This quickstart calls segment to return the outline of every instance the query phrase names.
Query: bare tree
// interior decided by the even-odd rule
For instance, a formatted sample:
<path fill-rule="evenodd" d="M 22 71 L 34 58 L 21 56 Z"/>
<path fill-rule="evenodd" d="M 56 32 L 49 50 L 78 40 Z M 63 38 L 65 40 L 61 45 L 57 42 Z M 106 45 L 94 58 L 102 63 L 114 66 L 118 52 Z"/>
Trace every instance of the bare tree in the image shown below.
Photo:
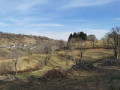
<path fill-rule="evenodd" d="M 65 47 L 66 46 L 66 42 L 62 40 L 59 40 L 58 43 L 59 48 L 61 49 Z"/>
<path fill-rule="evenodd" d="M 58 42 L 55 40 L 43 40 L 39 39 L 41 40 L 37 40 L 36 44 L 36 48 L 35 49 L 37 54 L 40 53 L 44 54 L 45 56 L 45 60 L 44 64 L 47 65 L 47 64 L 51 58 L 55 50 L 58 49 Z"/>
<path fill-rule="evenodd" d="M 110 43 L 111 43 L 109 35 L 107 34 L 106 36 L 101 39 L 103 44 L 103 47 L 106 48 L 110 48 L 111 47 Z"/>
<path fill-rule="evenodd" d="M 18 53 L 14 52 L 16 53 L 16 57 L 14 59 L 13 57 L 13 62 L 14 62 L 16 75 L 17 75 L 17 66 L 18 60 L 19 56 L 18 58 Z"/>
<path fill-rule="evenodd" d="M 17 76 L 18 69 L 17 71 L 18 60 L 19 62 L 19 57 L 23 55 L 22 54 L 17 48 L 13 50 L 12 50 L 10 54 L 10 55 L 13 60 L 14 65 L 15 69 L 15 73 Z"/>
<path fill-rule="evenodd" d="M 105 36 L 106 42 L 107 45 L 106 45 L 109 49 L 110 47 L 110 39 L 107 35 Z"/>
<path fill-rule="evenodd" d="M 76 62 L 77 63 L 82 62 L 83 54 L 86 49 L 86 42 L 82 39 L 78 37 L 79 38 L 71 38 L 68 45 L 69 45 L 69 48 L 71 51 L 72 60 Z M 77 49 L 80 51 L 80 55 L 79 53 L 80 59 L 79 60 L 75 59 L 74 50 Z"/>
<path fill-rule="evenodd" d="M 83 54 L 85 52 L 86 48 L 86 42 L 80 38 L 78 38 L 77 41 L 77 47 L 80 52 L 79 56 L 80 55 L 79 63 L 80 62 L 82 62 Z"/>
<path fill-rule="evenodd" d="M 37 40 L 35 46 L 37 47 L 35 48 L 36 54 L 43 53 L 43 50 L 42 50 L 44 46 L 44 40 L 43 42 L 41 39 Z M 31 48 L 32 48 L 32 47 L 31 46 Z"/>
<path fill-rule="evenodd" d="M 114 50 L 114 56 L 117 60 L 118 59 L 120 51 L 120 27 L 113 27 L 112 30 L 113 31 L 108 34 L 107 35 Z"/>
<path fill-rule="evenodd" d="M 107 38 L 105 37 L 101 39 L 102 41 L 102 45 L 103 47 L 107 47 Z"/>
<path fill-rule="evenodd" d="M 42 53 L 44 53 L 46 55 L 45 60 L 45 65 L 47 65 L 48 61 L 51 59 L 52 55 L 56 49 L 55 44 L 55 42 L 53 41 L 46 41 L 42 44 L 41 49 Z"/>
<path fill-rule="evenodd" d="M 95 41 L 97 40 L 95 35 L 92 34 L 88 36 L 87 39 L 92 42 L 92 46 L 94 49 L 95 45 Z"/>
<path fill-rule="evenodd" d="M 68 47 L 71 52 L 71 58 L 74 62 L 74 52 L 76 39 L 75 38 L 71 38 L 69 42 L 68 43 Z"/>

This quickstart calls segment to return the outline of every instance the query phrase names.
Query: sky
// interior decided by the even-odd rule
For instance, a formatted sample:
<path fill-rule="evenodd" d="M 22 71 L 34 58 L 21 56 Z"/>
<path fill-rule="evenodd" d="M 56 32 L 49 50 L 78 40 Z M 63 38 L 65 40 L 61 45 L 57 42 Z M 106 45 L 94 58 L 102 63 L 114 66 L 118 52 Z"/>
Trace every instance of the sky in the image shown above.
<path fill-rule="evenodd" d="M 0 32 L 16 33 L 36 35 L 45 36 L 54 39 L 61 40 L 59 39 L 67 40 L 70 34 L 71 33 L 76 32 L 80 32 L 82 31 L 88 34 L 95 34 L 98 39 L 102 38 L 106 33 L 110 31 L 112 27 L 119 26 L 120 26 L 120 0 L 0 0 Z"/>

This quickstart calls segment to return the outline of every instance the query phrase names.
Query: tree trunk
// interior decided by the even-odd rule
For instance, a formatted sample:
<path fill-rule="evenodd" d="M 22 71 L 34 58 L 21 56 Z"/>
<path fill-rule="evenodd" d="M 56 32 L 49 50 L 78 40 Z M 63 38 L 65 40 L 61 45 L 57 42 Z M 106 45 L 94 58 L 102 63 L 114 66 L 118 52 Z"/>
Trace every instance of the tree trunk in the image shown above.
<path fill-rule="evenodd" d="M 80 61 L 82 64 L 82 60 L 83 54 L 81 51 L 80 56 Z"/>
<path fill-rule="evenodd" d="M 51 58 L 51 55 L 46 55 L 45 64 L 46 66 L 48 62 Z"/>
<path fill-rule="evenodd" d="M 45 65 L 47 65 L 47 60 L 45 60 Z"/>
<path fill-rule="evenodd" d="M 71 57 L 72 55 L 72 59 L 74 62 L 74 46 L 71 51 L 73 51 L 70 53 L 72 53 Z"/>
<path fill-rule="evenodd" d="M 66 66 L 68 66 L 68 59 L 66 62 Z"/>
<path fill-rule="evenodd" d="M 93 49 L 95 45 L 95 41 L 93 41 Z"/>
<path fill-rule="evenodd" d="M 118 59 L 119 53 L 120 52 L 116 49 L 114 49 L 114 55 L 115 59 Z"/>
<path fill-rule="evenodd" d="M 17 66 L 15 64 L 15 73 L 17 76 Z"/>
<path fill-rule="evenodd" d="M 17 60 L 16 58 L 15 65 L 15 73 L 17 76 Z"/>
<path fill-rule="evenodd" d="M 46 65 L 47 65 L 48 59 L 48 55 L 46 55 L 45 64 Z"/>

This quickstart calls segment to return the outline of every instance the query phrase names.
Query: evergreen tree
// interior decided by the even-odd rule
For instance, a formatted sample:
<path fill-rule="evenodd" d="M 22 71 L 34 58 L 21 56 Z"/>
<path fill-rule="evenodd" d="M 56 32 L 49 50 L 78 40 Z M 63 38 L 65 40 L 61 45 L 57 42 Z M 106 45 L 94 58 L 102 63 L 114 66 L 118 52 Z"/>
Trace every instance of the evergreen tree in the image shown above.
<path fill-rule="evenodd" d="M 74 32 L 73 34 L 71 33 L 68 39 L 69 42 L 71 38 L 81 38 L 83 40 L 87 40 L 87 34 L 83 32 L 76 32 L 78 33 Z"/>
<path fill-rule="evenodd" d="M 77 38 L 77 36 L 78 36 L 76 32 L 75 31 L 72 38 Z"/>
<path fill-rule="evenodd" d="M 71 33 L 68 39 L 69 42 L 70 40 L 73 36 L 72 33 Z"/>
<path fill-rule="evenodd" d="M 85 32 L 80 32 L 79 34 L 79 38 L 83 39 L 81 40 L 86 40 L 87 38 L 87 34 L 83 33 Z"/>

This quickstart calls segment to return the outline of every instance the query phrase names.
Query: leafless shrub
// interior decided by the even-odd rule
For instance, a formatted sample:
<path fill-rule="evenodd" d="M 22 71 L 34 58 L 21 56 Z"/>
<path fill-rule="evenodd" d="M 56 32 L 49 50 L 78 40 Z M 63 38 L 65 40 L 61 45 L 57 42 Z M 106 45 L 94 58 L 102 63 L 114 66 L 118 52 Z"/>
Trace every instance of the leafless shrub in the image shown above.
<path fill-rule="evenodd" d="M 74 55 L 75 45 L 76 39 L 75 38 L 71 38 L 67 45 L 68 45 L 68 48 L 71 52 L 71 58 L 74 62 Z"/>
<path fill-rule="evenodd" d="M 15 49 L 12 51 L 11 51 L 10 55 L 13 61 L 14 66 L 16 75 L 17 75 L 17 70 L 18 72 L 17 67 L 19 61 L 19 57 L 22 56 L 22 52 L 20 52 L 18 48 L 16 49 Z"/>
<path fill-rule="evenodd" d="M 87 37 L 87 38 L 90 42 L 91 41 L 93 49 L 95 46 L 95 41 L 97 40 L 95 35 L 92 34 Z"/>
<path fill-rule="evenodd" d="M 66 47 L 66 42 L 62 40 L 58 40 L 60 41 L 57 41 L 57 44 L 60 49 L 64 49 L 62 48 Z"/>
<path fill-rule="evenodd" d="M 113 29 L 112 27 L 112 32 L 108 33 L 107 36 L 112 47 L 114 51 L 114 56 L 117 60 L 118 59 L 120 52 L 120 27 L 114 27 Z"/>
<path fill-rule="evenodd" d="M 77 63 L 82 62 L 83 54 L 85 52 L 86 48 L 86 42 L 84 41 L 80 38 L 78 38 L 77 41 L 77 47 L 80 52 L 79 57 L 80 57 L 79 61 L 75 62 Z"/>

